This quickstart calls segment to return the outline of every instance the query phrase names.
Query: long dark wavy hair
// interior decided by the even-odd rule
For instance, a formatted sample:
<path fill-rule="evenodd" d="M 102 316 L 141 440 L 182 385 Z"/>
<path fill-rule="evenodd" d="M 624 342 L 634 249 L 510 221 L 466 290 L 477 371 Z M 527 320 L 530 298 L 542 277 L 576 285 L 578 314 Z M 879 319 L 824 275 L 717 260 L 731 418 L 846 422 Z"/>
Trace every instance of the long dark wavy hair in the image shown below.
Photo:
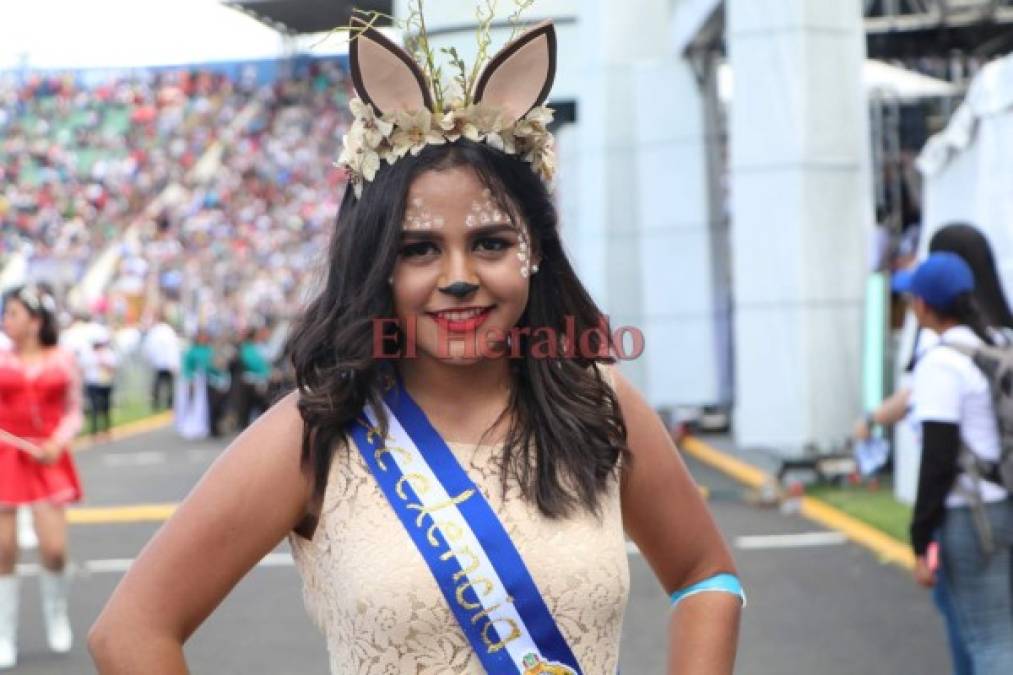
<path fill-rule="evenodd" d="M 986 237 L 982 232 L 973 226 L 965 223 L 953 223 L 945 226 L 935 233 L 929 243 L 929 252 L 956 252 L 971 268 L 975 280 L 974 300 L 978 311 L 989 327 L 997 327 L 1013 328 L 1013 317 L 999 277 L 993 253 Z"/>
<path fill-rule="evenodd" d="M 463 166 L 472 168 L 508 214 L 518 212 L 529 227 L 532 253 L 540 257 L 539 272 L 530 277 L 529 302 L 517 326 L 550 327 L 561 337 L 565 332 L 565 317 L 572 317 L 577 334 L 599 326 L 605 318 L 575 274 L 559 237 L 556 209 L 544 185 L 527 163 L 484 144 L 462 139 L 454 143 L 425 147 L 420 153 L 383 166 L 358 199 L 347 189 L 329 249 L 325 284 L 295 324 L 288 344 L 299 393 L 298 408 L 303 419 L 302 466 L 313 477 L 315 497 L 322 497 L 334 454 L 349 451 L 344 429 L 369 402 L 379 412 L 384 433 L 388 426 L 380 404 L 384 380 L 391 375 L 391 362 L 373 359 L 373 319 L 394 317 L 392 290 L 388 283 L 399 254 L 406 198 L 413 180 L 423 172 Z M 612 339 L 609 331 L 591 334 L 591 355 L 555 359 L 531 358 L 527 337 L 522 337 L 521 358 L 510 360 L 513 385 L 508 406 L 501 415 L 512 417 L 499 461 L 504 491 L 509 477 L 515 477 L 524 496 L 549 517 L 563 517 L 578 507 L 599 513 L 599 498 L 622 461 L 629 461 L 625 428 L 616 398 L 594 363 L 612 363 Z M 390 338 L 400 340 L 396 325 L 391 327 Z"/>

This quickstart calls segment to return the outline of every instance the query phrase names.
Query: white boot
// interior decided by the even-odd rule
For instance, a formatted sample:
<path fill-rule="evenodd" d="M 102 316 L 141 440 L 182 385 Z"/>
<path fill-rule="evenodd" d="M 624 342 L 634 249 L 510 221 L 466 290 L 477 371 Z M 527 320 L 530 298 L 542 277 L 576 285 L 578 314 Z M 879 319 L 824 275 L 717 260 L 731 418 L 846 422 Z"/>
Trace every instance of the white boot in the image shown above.
<path fill-rule="evenodd" d="M 24 506 L 17 509 L 17 538 L 19 546 L 22 550 L 34 549 L 38 547 L 38 539 L 34 527 L 33 519 L 30 508 Z"/>
<path fill-rule="evenodd" d="M 40 584 L 42 607 L 48 645 L 51 650 L 58 653 L 66 653 L 71 649 L 73 638 L 68 615 L 68 599 L 69 577 L 66 569 L 59 573 L 55 573 L 43 568 L 40 573 Z"/>
<path fill-rule="evenodd" d="M 0 670 L 12 669 L 16 663 L 17 655 L 17 639 L 18 619 L 19 579 L 15 573 L 8 575 L 0 575 Z"/>

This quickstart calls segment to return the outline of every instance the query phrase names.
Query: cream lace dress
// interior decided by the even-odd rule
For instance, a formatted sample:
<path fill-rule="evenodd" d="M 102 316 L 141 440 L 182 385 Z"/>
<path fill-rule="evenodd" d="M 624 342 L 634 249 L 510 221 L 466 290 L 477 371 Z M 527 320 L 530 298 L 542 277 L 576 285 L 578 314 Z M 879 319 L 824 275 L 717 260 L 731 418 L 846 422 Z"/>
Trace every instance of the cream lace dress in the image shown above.
<path fill-rule="evenodd" d="M 332 675 L 479 674 L 485 672 L 445 601 L 434 578 L 353 445 L 348 452 L 334 456 L 320 518 L 311 541 L 292 533 L 289 537 L 297 568 L 303 580 L 303 594 L 308 613 L 326 636 Z M 617 482 L 603 499 L 602 517 L 582 513 L 561 521 L 547 519 L 521 497 L 517 484 L 509 484 L 504 500 L 500 484 L 496 445 L 447 443 L 502 521 L 586 675 L 613 675 L 617 671 L 621 625 L 629 590 L 629 575 Z"/>

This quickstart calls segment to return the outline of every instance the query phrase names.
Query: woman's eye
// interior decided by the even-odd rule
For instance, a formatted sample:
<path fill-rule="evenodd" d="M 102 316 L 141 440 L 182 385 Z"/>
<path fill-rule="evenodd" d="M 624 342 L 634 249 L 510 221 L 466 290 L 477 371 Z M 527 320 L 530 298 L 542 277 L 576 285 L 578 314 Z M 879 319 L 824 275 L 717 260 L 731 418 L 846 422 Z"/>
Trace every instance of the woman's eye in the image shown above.
<path fill-rule="evenodd" d="M 436 251 L 435 245 L 431 242 L 419 242 L 417 243 L 407 244 L 402 247 L 400 252 L 403 257 L 420 257 Z"/>
<path fill-rule="evenodd" d="M 511 241 L 500 238 L 486 237 L 481 239 L 476 242 L 476 248 L 483 251 L 496 252 L 508 249 L 511 245 Z"/>

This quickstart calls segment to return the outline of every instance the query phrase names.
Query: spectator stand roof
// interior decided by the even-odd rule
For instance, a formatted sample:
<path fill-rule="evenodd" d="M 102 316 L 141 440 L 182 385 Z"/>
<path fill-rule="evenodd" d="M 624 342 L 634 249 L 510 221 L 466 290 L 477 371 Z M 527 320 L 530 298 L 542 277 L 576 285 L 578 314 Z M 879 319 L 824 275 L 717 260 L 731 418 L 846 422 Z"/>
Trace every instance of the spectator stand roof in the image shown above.
<path fill-rule="evenodd" d="M 388 15 L 392 13 L 393 0 L 223 0 L 224 4 L 244 12 L 261 22 L 287 35 L 299 35 L 329 31 L 339 26 L 348 25 L 354 8 L 366 11 L 377 11 Z"/>

